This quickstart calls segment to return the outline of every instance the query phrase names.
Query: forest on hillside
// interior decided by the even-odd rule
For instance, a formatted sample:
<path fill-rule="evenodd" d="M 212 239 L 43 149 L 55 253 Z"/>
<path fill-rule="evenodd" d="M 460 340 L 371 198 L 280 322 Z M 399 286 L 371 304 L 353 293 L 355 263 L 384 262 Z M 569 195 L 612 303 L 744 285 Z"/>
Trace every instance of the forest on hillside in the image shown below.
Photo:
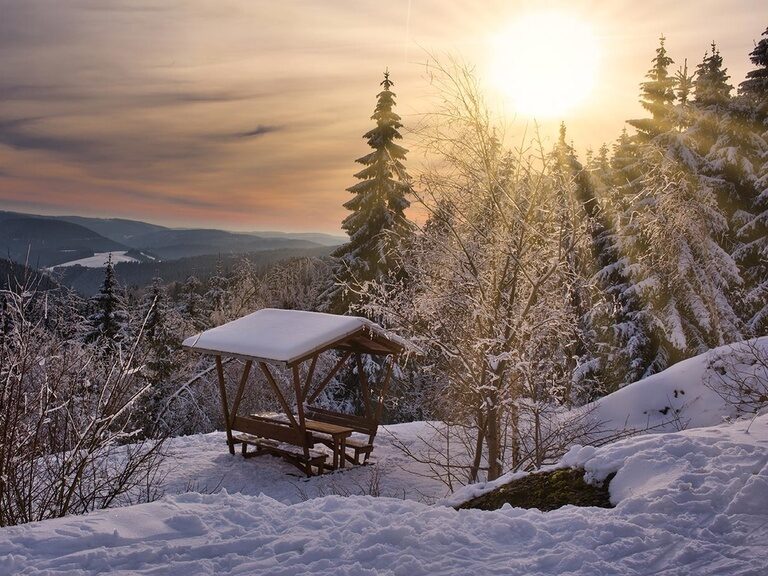
<path fill-rule="evenodd" d="M 434 461 L 435 468 L 451 467 L 457 483 L 494 479 L 507 471 L 536 469 L 562 455 L 564 448 L 589 432 L 586 422 L 563 419 L 562 414 L 709 349 L 768 333 L 768 29 L 748 57 L 754 66 L 735 90 L 715 43 L 695 69 L 676 66 L 661 39 L 638 95 L 647 117 L 632 120 L 616 141 L 580 158 L 564 124 L 553 147 L 537 137 L 512 147 L 510 130 L 486 105 L 480 81 L 469 68 L 451 59 L 427 65 L 439 105 L 406 133 L 397 113 L 393 79 L 386 73 L 375 103 L 372 129 L 363 136 L 372 150 L 359 160 L 343 226 L 350 239 L 330 256 L 295 258 L 263 266 L 241 258 L 207 278 L 156 279 L 150 288 L 127 288 L 118 284 L 112 264 L 106 267 L 98 295 L 88 300 L 23 267 L 9 267 L 7 287 L 0 291 L 0 497 L 0 527 L 114 505 L 139 485 L 145 487 L 143 498 L 151 501 L 164 439 L 222 428 L 211 361 L 181 351 L 181 339 L 265 307 L 364 315 L 414 342 L 423 353 L 407 357 L 396 374 L 386 421 L 437 420 L 449 424 L 445 445 Z M 319 402 L 343 411 L 354 411 L 360 402 L 341 374 Z M 430 160 L 416 174 L 408 174 L 403 135 Z M 242 400 L 255 409 L 272 409 L 271 399 L 257 395 Z M 429 216 L 420 225 L 408 219 L 410 205 Z M 452 442 L 467 452 L 464 462 L 450 461 Z M 373 374 L 382 368 L 373 360 L 364 367 Z"/>

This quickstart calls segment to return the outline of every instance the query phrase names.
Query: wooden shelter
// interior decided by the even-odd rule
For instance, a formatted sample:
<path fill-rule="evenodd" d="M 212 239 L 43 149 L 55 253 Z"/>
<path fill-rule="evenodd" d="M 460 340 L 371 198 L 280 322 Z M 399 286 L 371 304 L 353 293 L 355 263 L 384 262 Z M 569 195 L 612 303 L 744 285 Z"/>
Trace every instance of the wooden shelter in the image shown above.
<path fill-rule="evenodd" d="M 296 465 L 308 475 L 321 474 L 328 466 L 326 453 L 313 449 L 318 442 L 333 448 L 333 461 L 330 467 L 344 467 L 346 459 L 359 464 L 362 455 L 366 461 L 371 452 L 393 368 L 400 354 L 411 346 L 405 341 L 365 318 L 293 310 L 263 309 L 252 314 L 188 338 L 182 343 L 185 348 L 215 357 L 216 366 L 229 450 L 234 455 L 236 444 L 241 444 L 243 456 L 267 454 L 279 455 Z M 352 360 L 356 363 L 365 414 L 351 415 L 327 410 L 313 404 L 323 390 L 344 365 Z M 269 416 L 240 413 L 241 403 L 250 372 L 255 363 L 260 369 L 284 413 Z M 244 361 L 244 367 L 233 401 L 228 399 L 222 358 L 236 358 Z M 384 363 L 383 378 L 375 387 L 367 381 L 361 357 L 365 354 L 381 357 Z M 338 351 L 339 359 L 327 374 L 315 374 L 319 356 L 329 350 Z M 290 371 L 294 398 L 287 397 L 278 385 L 273 372 L 276 368 Z M 367 435 L 365 440 L 350 439 L 353 431 Z M 305 377 L 300 377 L 300 368 L 305 362 L 308 366 Z M 257 452 L 248 454 L 248 446 L 255 446 Z"/>

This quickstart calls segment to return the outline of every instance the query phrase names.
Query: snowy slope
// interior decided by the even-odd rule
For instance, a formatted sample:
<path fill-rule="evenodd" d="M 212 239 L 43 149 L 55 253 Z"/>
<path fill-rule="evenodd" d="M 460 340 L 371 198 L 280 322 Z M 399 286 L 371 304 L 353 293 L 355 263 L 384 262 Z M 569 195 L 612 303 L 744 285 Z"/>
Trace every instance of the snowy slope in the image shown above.
<path fill-rule="evenodd" d="M 627 429 L 637 431 L 670 431 L 715 425 L 737 415 L 735 409 L 727 404 L 707 383 L 716 384 L 718 380 L 717 374 L 706 367 L 716 359 L 725 359 L 727 370 L 732 371 L 735 363 L 752 355 L 749 345 L 753 343 L 756 349 L 768 359 L 768 336 L 746 342 L 722 347 L 680 362 L 662 372 L 627 386 L 597 401 L 587 408 L 591 411 L 590 418 L 599 425 L 601 432 L 598 437 L 610 437 Z M 763 365 L 754 369 L 763 371 L 762 377 L 768 380 Z M 743 372 L 745 367 L 739 365 L 739 370 Z"/>
<path fill-rule="evenodd" d="M 56 268 L 74 266 L 78 265 L 88 268 L 105 268 L 111 253 L 113 264 L 124 262 L 138 262 L 138 260 L 130 256 L 127 256 L 127 251 L 115 251 L 111 252 L 104 252 L 96 253 L 92 256 L 55 265 Z"/>
<path fill-rule="evenodd" d="M 610 489 L 616 509 L 566 507 L 549 513 L 508 507 L 492 512 L 448 508 L 392 498 L 326 496 L 288 505 L 264 495 L 186 493 L 150 503 L 0 530 L 0 574 L 164 574 L 190 576 L 194 574 L 263 574 L 292 576 L 306 574 L 375 575 L 477 574 L 576 575 L 639 574 L 764 575 L 768 566 L 764 548 L 768 540 L 768 414 L 751 423 L 745 421 L 675 433 L 638 436 L 601 448 L 576 448 L 566 458 L 570 463 L 584 465 L 596 478 L 618 470 Z"/>

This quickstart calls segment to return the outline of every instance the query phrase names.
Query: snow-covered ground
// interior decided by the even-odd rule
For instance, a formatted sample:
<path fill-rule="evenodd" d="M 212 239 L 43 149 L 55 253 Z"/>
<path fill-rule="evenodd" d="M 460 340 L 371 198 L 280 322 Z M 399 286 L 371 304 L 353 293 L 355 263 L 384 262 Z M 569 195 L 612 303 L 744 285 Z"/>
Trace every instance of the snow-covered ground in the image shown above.
<path fill-rule="evenodd" d="M 56 265 L 55 268 L 73 266 L 78 265 L 89 268 L 101 268 L 106 267 L 109 258 L 110 252 L 104 252 L 102 253 L 95 253 L 93 256 L 71 261 Z M 111 252 L 113 265 L 122 262 L 137 262 L 138 260 L 132 257 L 126 255 L 127 251 L 116 251 Z"/>
<path fill-rule="evenodd" d="M 351 466 L 344 470 L 308 479 L 295 467 L 277 458 L 266 456 L 245 460 L 238 454 L 232 457 L 227 450 L 225 433 L 221 432 L 177 438 L 170 443 L 168 449 L 170 456 L 166 464 L 166 494 L 177 494 L 191 491 L 207 493 L 224 490 L 252 496 L 263 494 L 287 504 L 292 504 L 325 495 L 377 495 L 433 503 L 447 496 L 447 488 L 439 481 L 427 476 L 428 469 L 415 463 L 393 445 L 393 439 L 410 444 L 418 441 L 417 436 L 430 433 L 422 422 L 381 427 L 376 438 L 376 447 L 370 460 L 376 465 Z"/>
<path fill-rule="evenodd" d="M 213 471 L 194 457 L 178 480 L 204 477 L 214 483 L 219 475 L 241 467 L 250 470 L 263 495 L 242 469 L 236 475 L 246 494 L 222 490 L 212 495 L 191 492 L 168 496 L 157 502 L 0 530 L 0 574 L 203 574 L 337 575 L 516 574 L 629 574 L 764 575 L 768 566 L 768 414 L 755 419 L 674 433 L 637 436 L 600 448 L 575 448 L 566 459 L 583 465 L 596 478 L 618 470 L 610 490 L 616 509 L 566 507 L 548 513 L 506 507 L 494 512 L 463 510 L 398 498 L 324 496 L 303 501 L 294 491 L 298 482 L 273 461 L 245 461 L 226 455 L 209 463 L 222 465 Z M 333 475 L 339 485 L 351 488 L 370 467 Z M 301 481 L 304 490 L 313 490 L 327 478 Z M 197 448 L 204 449 L 208 440 L 220 448 L 220 437 L 201 438 Z M 269 485 L 270 475 L 284 486 Z"/>
<path fill-rule="evenodd" d="M 412 448 L 431 430 L 425 422 L 386 427 L 377 439 L 374 464 L 310 479 L 300 478 L 295 468 L 268 456 L 246 460 L 227 453 L 222 433 L 175 439 L 169 446 L 166 497 L 156 502 L 20 526 L 0 530 L 0 574 L 242 574 L 298 575 L 307 574 L 372 575 L 473 574 L 578 575 L 768 575 L 768 411 L 752 419 L 733 419 L 732 409 L 701 383 L 708 360 L 700 357 L 601 400 L 594 409 L 607 429 L 621 421 L 637 427 L 652 425 L 655 432 L 630 437 L 600 447 L 574 446 L 558 465 L 583 466 L 589 478 L 599 480 L 616 471 L 610 490 L 615 509 L 566 507 L 550 512 L 505 507 L 497 511 L 453 510 L 443 486 L 397 450 L 393 437 Z M 489 488 L 477 485 L 462 490 L 461 498 Z M 683 402 L 662 413 L 669 400 L 683 398 Z M 670 411 L 679 409 L 678 418 L 664 420 Z M 681 424 L 697 427 L 676 431 Z"/>

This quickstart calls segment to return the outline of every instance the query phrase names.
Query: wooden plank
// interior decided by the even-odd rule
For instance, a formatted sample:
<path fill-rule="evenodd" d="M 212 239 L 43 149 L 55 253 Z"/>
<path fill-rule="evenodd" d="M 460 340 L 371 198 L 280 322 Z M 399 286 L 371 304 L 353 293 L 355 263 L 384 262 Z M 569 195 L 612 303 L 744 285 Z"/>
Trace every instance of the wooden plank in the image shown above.
<path fill-rule="evenodd" d="M 224 355 L 229 358 L 239 359 L 245 361 L 264 362 L 279 367 L 284 367 L 288 366 L 287 362 L 268 358 L 263 358 L 250 355 L 242 354 L 219 350 L 214 350 L 190 346 L 184 346 L 187 350 L 205 355 L 210 355 L 214 356 L 219 355 Z"/>
<path fill-rule="evenodd" d="M 232 435 L 232 431 L 227 398 L 221 355 L 217 355 L 215 358 L 221 400 L 226 429 L 227 440 L 230 453 L 234 456 L 234 445 Z"/>
<path fill-rule="evenodd" d="M 333 342 L 327 344 L 310 351 L 302 356 L 291 359 L 287 364 L 289 366 L 296 364 L 300 364 L 316 355 L 318 355 L 327 351 L 339 348 L 342 345 L 349 339 L 361 334 L 367 329 L 363 326 L 352 332 L 338 338 Z"/>
<path fill-rule="evenodd" d="M 347 436 L 351 435 L 354 430 L 351 428 L 335 424 L 319 421 L 320 420 L 306 419 L 306 424 L 307 430 L 320 432 L 326 434 L 332 435 Z"/>
<path fill-rule="evenodd" d="M 244 416 L 235 416 L 233 424 L 233 429 L 239 432 L 243 432 L 268 439 L 286 443 L 302 447 L 306 447 L 307 441 L 307 433 L 302 433 L 302 431 L 285 423 L 263 419 L 258 420 Z"/>
<path fill-rule="evenodd" d="M 285 399 L 268 367 L 264 362 L 260 362 L 259 365 L 266 378 L 276 395 L 287 417 L 289 418 L 290 422 L 294 427 L 299 428 L 299 426 L 293 415 L 290 407 Z"/>
<path fill-rule="evenodd" d="M 334 367 L 317 387 L 315 391 L 312 394 L 307 400 L 308 403 L 313 403 L 322 391 L 341 368 L 346 362 L 352 354 L 352 352 L 347 352 L 342 356 Z"/>
<path fill-rule="evenodd" d="M 244 368 L 233 405 L 231 417 L 232 415 L 233 419 L 237 415 L 241 401 L 243 396 L 244 390 L 252 365 L 252 361 L 248 360 L 245 365 Z"/>
<path fill-rule="evenodd" d="M 377 427 L 375 423 L 362 417 L 332 412 L 309 406 L 306 413 L 312 420 L 314 420 L 352 429 L 357 432 L 370 435 L 375 432 Z"/>

